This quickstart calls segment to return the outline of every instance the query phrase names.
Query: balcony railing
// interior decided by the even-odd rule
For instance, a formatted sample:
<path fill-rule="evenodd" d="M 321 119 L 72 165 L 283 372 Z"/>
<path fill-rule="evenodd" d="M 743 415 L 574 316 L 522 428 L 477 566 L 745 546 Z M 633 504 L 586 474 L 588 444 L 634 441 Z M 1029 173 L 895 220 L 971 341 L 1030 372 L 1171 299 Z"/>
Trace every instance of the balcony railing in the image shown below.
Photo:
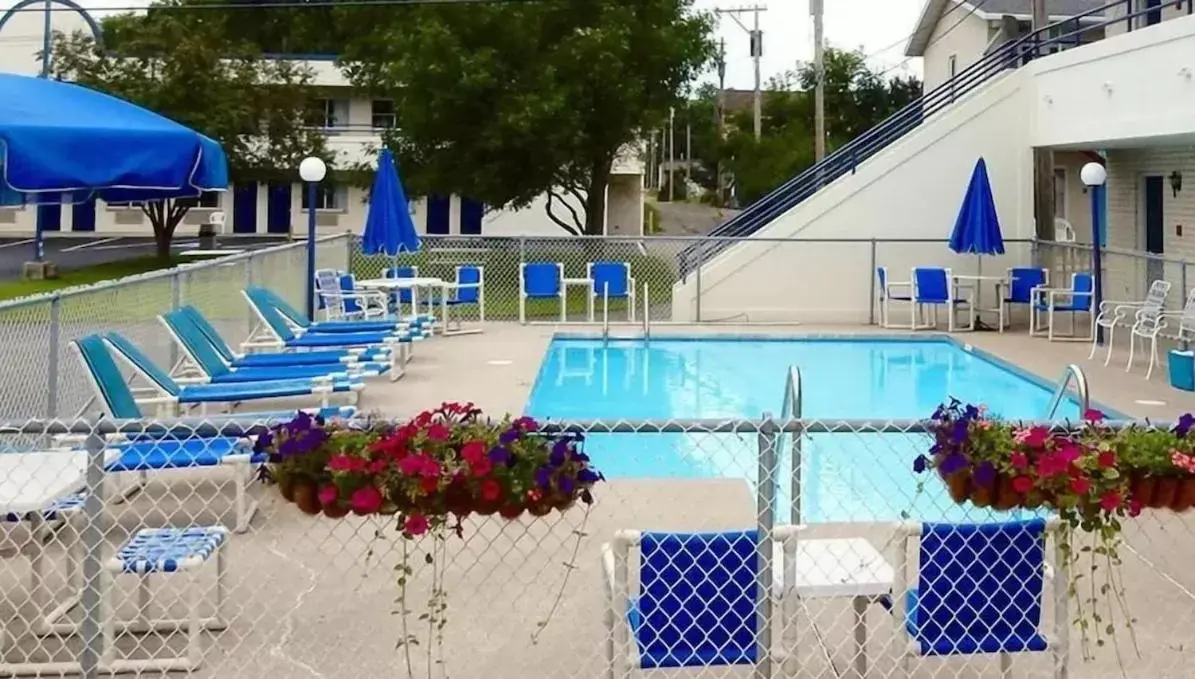
<path fill-rule="evenodd" d="M 827 155 L 822 160 L 770 192 L 712 231 L 709 235 L 724 237 L 695 244 L 678 253 L 678 265 L 682 278 L 735 243 L 735 239 L 749 237 L 811 196 L 823 187 L 848 174 L 853 174 L 859 164 L 882 151 L 920 125 L 925 118 L 952 105 L 956 100 L 979 88 L 998 75 L 1024 65 L 1034 58 L 1077 46 L 1081 35 L 1094 29 L 1120 24 L 1132 28 L 1136 19 L 1169 7 L 1189 7 L 1194 0 L 1165 0 L 1161 6 L 1134 10 L 1132 0 L 1118 0 L 1037 30 L 993 50 L 979 61 L 903 108 L 875 127 Z"/>

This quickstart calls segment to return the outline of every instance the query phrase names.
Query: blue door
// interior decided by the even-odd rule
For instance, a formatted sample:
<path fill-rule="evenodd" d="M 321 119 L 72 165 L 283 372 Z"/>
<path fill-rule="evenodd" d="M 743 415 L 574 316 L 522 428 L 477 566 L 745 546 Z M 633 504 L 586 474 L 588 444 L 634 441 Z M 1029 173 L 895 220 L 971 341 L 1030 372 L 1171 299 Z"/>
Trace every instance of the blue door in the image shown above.
<path fill-rule="evenodd" d="M 71 229 L 75 232 L 94 232 L 96 228 L 96 200 L 94 198 L 82 203 L 77 203 L 72 206 L 72 222 Z"/>
<path fill-rule="evenodd" d="M 1164 191 L 1164 178 L 1160 176 L 1147 176 L 1145 180 L 1145 199 L 1144 212 L 1145 234 L 1145 249 L 1149 254 L 1164 255 L 1164 215 L 1163 211 Z M 1165 279 L 1165 267 L 1164 262 L 1150 259 L 1147 266 L 1147 285 L 1155 280 Z"/>
<path fill-rule="evenodd" d="M 1162 21 L 1162 8 L 1163 0 L 1145 0 L 1145 7 L 1148 11 L 1145 16 L 1146 20 L 1145 22 L 1147 26 L 1155 25 Z"/>
<path fill-rule="evenodd" d="M 484 213 L 484 204 L 478 201 L 462 197 L 460 211 L 460 233 L 463 235 L 482 235 L 482 224 Z"/>
<path fill-rule="evenodd" d="M 39 204 L 37 208 L 37 225 L 40 230 L 44 232 L 49 231 L 61 231 L 62 203 L 53 203 Z"/>
<path fill-rule="evenodd" d="M 426 233 L 432 235 L 448 235 L 450 231 L 450 197 L 430 193 L 427 198 L 427 214 Z"/>
<path fill-rule="evenodd" d="M 233 205 L 232 224 L 234 233 L 243 234 L 254 234 L 257 230 L 257 194 L 258 185 L 254 182 L 236 183 L 233 194 Z"/>
<path fill-rule="evenodd" d="M 267 222 L 267 232 L 273 234 L 289 234 L 291 229 L 291 192 L 292 188 L 290 183 L 270 183 L 268 189 Z"/>

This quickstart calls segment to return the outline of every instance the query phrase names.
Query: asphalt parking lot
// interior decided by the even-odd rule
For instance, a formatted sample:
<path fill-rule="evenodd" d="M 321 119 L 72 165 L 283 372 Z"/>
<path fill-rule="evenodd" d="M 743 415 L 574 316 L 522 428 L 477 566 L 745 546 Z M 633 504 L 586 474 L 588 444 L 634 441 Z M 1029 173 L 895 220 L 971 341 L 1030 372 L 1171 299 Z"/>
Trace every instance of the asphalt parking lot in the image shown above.
<path fill-rule="evenodd" d="M 98 236 L 93 238 L 47 238 L 44 242 L 46 258 L 57 264 L 60 270 L 76 269 L 113 262 L 150 256 L 154 251 L 153 237 L 108 237 Z M 8 280 L 20 277 L 23 263 L 34 259 L 34 243 L 32 238 L 18 238 L 10 237 L 0 239 L 0 280 Z M 219 249 L 232 252 L 264 248 L 286 242 L 277 238 L 244 238 L 224 238 L 219 241 Z M 172 243 L 174 251 L 179 252 L 199 248 L 199 243 L 193 238 L 181 238 Z"/>

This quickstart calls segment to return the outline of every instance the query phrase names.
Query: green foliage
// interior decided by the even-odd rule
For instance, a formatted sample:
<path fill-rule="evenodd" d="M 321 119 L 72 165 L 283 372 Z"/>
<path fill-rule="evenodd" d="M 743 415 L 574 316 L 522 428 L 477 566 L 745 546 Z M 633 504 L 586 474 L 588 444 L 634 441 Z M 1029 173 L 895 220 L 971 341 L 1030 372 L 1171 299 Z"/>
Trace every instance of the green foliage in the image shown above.
<path fill-rule="evenodd" d="M 209 10 L 181 11 L 176 0 L 155 4 L 171 11 L 151 11 L 146 15 L 122 14 L 104 19 L 105 46 L 101 51 L 88 33 L 55 34 L 51 62 L 54 77 L 78 82 L 148 108 L 219 141 L 224 146 L 233 178 L 292 175 L 303 156 L 323 153 L 323 135 L 305 125 L 312 74 L 292 62 L 264 59 L 255 44 L 229 37 L 230 16 Z M 188 208 L 182 202 L 162 201 L 142 206 L 153 225 L 161 256 L 168 255 L 170 238 Z"/>
<path fill-rule="evenodd" d="M 586 207 L 575 216 L 549 209 L 549 216 L 571 233 L 599 233 L 604 219 L 604 194 L 616 154 L 659 125 L 712 54 L 710 17 L 692 11 L 693 0 L 639 0 L 633 3 L 604 0 L 575 0 L 567 2 L 472 3 L 466 6 L 426 5 L 388 12 L 386 8 L 338 8 L 337 30 L 346 31 L 341 64 L 354 85 L 395 101 L 400 130 L 386 136 L 385 141 L 396 153 L 413 193 L 456 192 L 498 208 L 523 207 L 547 191 L 570 197 Z"/>

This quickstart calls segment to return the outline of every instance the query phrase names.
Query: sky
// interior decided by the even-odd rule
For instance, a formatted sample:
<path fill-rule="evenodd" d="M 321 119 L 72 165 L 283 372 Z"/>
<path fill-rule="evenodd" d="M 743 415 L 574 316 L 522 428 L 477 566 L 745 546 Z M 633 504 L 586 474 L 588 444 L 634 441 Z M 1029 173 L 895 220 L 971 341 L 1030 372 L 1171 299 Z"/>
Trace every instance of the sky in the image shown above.
<path fill-rule="evenodd" d="M 905 61 L 904 50 L 924 4 L 924 0 L 824 0 L 824 32 L 827 45 L 844 49 L 862 49 L 873 68 L 892 69 L 891 76 L 907 72 L 921 77 L 921 59 Z M 697 8 L 708 11 L 760 6 L 767 9 L 760 13 L 760 25 L 763 32 L 763 55 L 761 59 L 761 77 L 765 87 L 769 77 L 794 68 L 798 62 L 811 61 L 813 57 L 813 29 L 808 0 L 742 0 L 696 0 Z M 723 15 L 718 22 L 718 37 L 726 42 L 726 87 L 733 89 L 753 89 L 754 75 L 748 34 L 731 16 Z M 736 15 L 749 29 L 752 25 L 752 12 Z M 705 80 L 716 83 L 716 75 L 709 75 Z"/>
<path fill-rule="evenodd" d="M 925 0 L 824 0 L 825 9 L 824 26 L 826 42 L 831 46 L 848 49 L 862 49 L 873 68 L 890 69 L 892 75 L 907 73 L 921 76 L 921 59 L 904 60 L 903 52 Z M 813 32 L 808 0 L 694 0 L 700 10 L 731 9 L 759 6 L 766 9 L 760 13 L 760 25 L 763 32 L 762 82 L 765 86 L 769 78 L 795 67 L 798 62 L 813 60 Z M 727 69 L 726 87 L 733 89 L 752 89 L 754 80 L 748 33 L 727 14 L 718 19 L 718 37 L 725 40 Z M 41 47 L 41 16 L 37 13 L 21 14 L 0 33 L 0 46 L 6 52 L 20 51 L 23 59 Z M 144 0 L 78 0 L 79 4 L 90 10 L 148 4 Z M 55 12 L 55 27 L 63 29 L 79 26 L 78 19 L 64 12 Z M 736 15 L 749 28 L 752 24 L 752 14 L 748 12 Z M 716 82 L 716 74 L 710 73 L 705 78 L 705 82 Z M 0 0 L 0 7 L 11 6 L 13 0 Z"/>

